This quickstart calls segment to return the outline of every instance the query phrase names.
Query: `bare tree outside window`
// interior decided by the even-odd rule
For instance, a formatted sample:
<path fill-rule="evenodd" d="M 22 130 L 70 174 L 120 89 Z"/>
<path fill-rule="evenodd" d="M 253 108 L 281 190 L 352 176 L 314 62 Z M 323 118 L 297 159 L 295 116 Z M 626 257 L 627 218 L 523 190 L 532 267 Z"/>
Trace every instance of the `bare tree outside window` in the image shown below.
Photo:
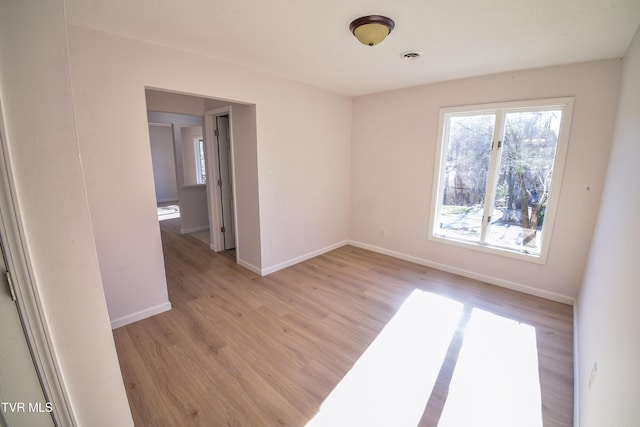
<path fill-rule="evenodd" d="M 198 184 L 206 184 L 206 164 L 204 146 L 204 140 L 201 138 L 195 140 L 196 170 L 196 179 Z"/>
<path fill-rule="evenodd" d="M 475 111 L 462 109 L 442 114 L 441 129 L 442 146 L 439 164 L 438 198 L 434 211 L 433 236 L 539 256 L 543 245 L 543 229 L 548 211 L 553 187 L 558 184 L 556 169 L 558 147 L 565 110 L 570 103 L 565 99 L 560 105 L 546 105 L 542 102 L 537 106 L 508 104 L 505 108 Z"/>
<path fill-rule="evenodd" d="M 543 111 L 537 112 L 507 113 L 505 124 L 505 134 L 500 163 L 498 185 L 491 226 L 495 233 L 489 233 L 488 242 L 515 247 L 522 246 L 538 250 L 540 246 L 539 232 L 542 226 L 551 183 L 561 115 L 561 111 Z M 504 228 L 518 227 L 516 241 L 506 239 Z"/>

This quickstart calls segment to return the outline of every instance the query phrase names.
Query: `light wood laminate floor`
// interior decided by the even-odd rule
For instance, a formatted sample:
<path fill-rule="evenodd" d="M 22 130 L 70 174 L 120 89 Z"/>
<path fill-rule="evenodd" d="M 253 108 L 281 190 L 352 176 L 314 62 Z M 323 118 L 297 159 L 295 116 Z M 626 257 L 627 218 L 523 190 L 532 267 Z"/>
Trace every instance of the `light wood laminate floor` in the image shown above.
<path fill-rule="evenodd" d="M 228 256 L 212 253 L 205 244 L 190 236 L 179 234 L 176 220 L 161 221 L 161 227 L 171 311 L 117 329 L 113 332 L 126 390 L 136 426 L 304 426 L 316 415 L 327 397 L 354 365 L 416 289 L 446 298 L 464 307 L 464 316 L 447 342 L 444 361 L 438 367 L 433 391 L 422 398 L 418 425 L 435 427 L 447 413 L 447 401 L 455 400 L 456 366 L 464 359 L 465 329 L 473 310 L 525 325 L 534 332 L 541 413 L 545 427 L 573 425 L 572 307 L 482 283 L 350 246 L 344 247 L 264 277 L 259 276 L 239 266 Z M 493 425 L 490 421 L 476 420 L 476 425 Z M 488 396 L 492 394 L 490 384 L 485 384 Z"/>

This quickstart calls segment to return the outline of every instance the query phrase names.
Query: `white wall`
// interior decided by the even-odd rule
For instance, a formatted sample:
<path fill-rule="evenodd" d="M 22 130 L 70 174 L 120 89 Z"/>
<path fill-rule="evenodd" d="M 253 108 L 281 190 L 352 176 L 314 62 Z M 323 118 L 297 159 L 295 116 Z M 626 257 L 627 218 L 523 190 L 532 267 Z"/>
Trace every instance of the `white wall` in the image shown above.
<path fill-rule="evenodd" d="M 262 265 L 262 253 L 263 243 L 261 232 L 260 206 L 255 206 L 254 201 L 258 199 L 261 204 L 258 183 L 258 153 L 251 145 L 239 143 L 241 141 L 256 141 L 256 105 L 247 105 L 233 104 L 232 109 L 231 131 L 233 135 L 233 144 L 235 187 L 236 195 L 244 193 L 245 197 L 236 197 L 236 211 L 237 223 L 242 227 L 241 234 L 237 236 L 239 244 L 236 248 L 237 258 L 239 263 L 246 266 L 255 271 L 260 270 Z"/>
<path fill-rule="evenodd" d="M 145 98 L 148 111 L 155 111 L 203 116 L 205 109 L 205 101 L 203 98 L 181 94 L 161 91 L 150 89 L 145 90 Z"/>
<path fill-rule="evenodd" d="M 193 185 L 197 184 L 196 155 L 195 157 L 196 152 L 195 148 L 194 139 L 203 137 L 203 131 L 201 126 L 185 126 L 180 129 L 181 134 L 184 183 L 186 185 Z"/>
<path fill-rule="evenodd" d="M 196 184 L 195 146 L 192 140 L 196 137 L 203 137 L 202 126 L 193 126 L 194 123 L 202 123 L 204 110 L 204 99 L 195 97 L 172 93 L 146 90 L 146 102 L 148 113 L 154 115 L 148 119 L 168 126 L 171 137 L 172 158 L 174 162 L 174 178 L 176 182 L 178 203 L 180 207 L 180 214 L 181 232 L 186 233 L 203 230 L 209 228 L 209 214 L 206 187 L 202 184 Z M 155 178 L 155 162 L 154 164 L 154 180 Z M 149 136 L 153 140 L 153 134 Z"/>
<path fill-rule="evenodd" d="M 194 138 L 203 138 L 203 130 L 201 126 L 186 126 L 180 128 L 180 133 L 182 154 L 184 182 L 181 193 L 180 203 L 182 223 L 182 232 L 191 232 L 209 228 L 209 212 L 207 194 L 205 185 L 196 185 L 196 164 Z"/>
<path fill-rule="evenodd" d="M 603 61 L 499 74 L 441 83 L 359 97 L 354 100 L 352 125 L 350 239 L 386 251 L 394 251 L 415 260 L 505 286 L 568 302 L 577 295 L 584 267 L 597 210 L 611 137 L 617 99 L 621 60 Z M 547 263 L 542 265 L 469 250 L 432 241 L 427 241 L 439 108 L 450 106 L 565 96 L 575 96 L 575 102 L 571 133 L 558 211 Z M 387 228 L 388 238 L 380 236 L 379 227 Z"/>
<path fill-rule="evenodd" d="M 180 199 L 181 219 L 181 233 L 189 233 L 209 228 L 209 216 L 207 194 L 205 185 L 199 185 L 195 186 L 186 186 L 182 188 Z"/>
<path fill-rule="evenodd" d="M 69 31 L 69 54 L 81 159 L 83 163 L 87 194 L 104 290 L 112 326 L 116 327 L 170 309 L 168 297 L 157 215 L 150 150 L 144 89 L 144 85 L 136 85 L 120 77 L 126 76 L 130 70 L 126 63 L 116 65 L 118 54 L 112 55 L 99 44 L 92 45 L 88 39 L 82 40 Z M 79 42 L 91 52 L 85 56 L 77 54 L 77 46 Z M 77 66 L 79 61 L 84 67 Z"/>
<path fill-rule="evenodd" d="M 225 107 L 231 105 L 244 105 L 242 104 L 236 104 L 232 102 L 222 100 L 214 99 L 206 99 L 204 100 L 205 106 L 205 111 L 213 110 Z"/>
<path fill-rule="evenodd" d="M 170 125 L 154 124 L 149 124 L 149 132 L 154 180 L 156 198 L 157 202 L 178 201 L 178 194 L 176 180 L 173 140 L 173 133 Z"/>
<path fill-rule="evenodd" d="M 581 426 L 637 426 L 640 415 L 638 405 L 640 390 L 640 312 L 637 305 L 640 300 L 640 281 L 638 277 L 638 245 L 640 241 L 640 230 L 638 223 L 640 208 L 640 192 L 637 187 L 640 180 L 638 161 L 640 157 L 640 29 L 636 34 L 623 60 L 622 81 L 614 134 L 603 194 L 584 279 L 577 303 L 577 342 L 578 346 L 576 387 L 579 397 L 577 408 Z M 597 361 L 598 371 L 591 390 L 587 386 L 593 365 Z"/>
<path fill-rule="evenodd" d="M 63 1 L 22 1 L 0 3 L 0 94 L 5 115 L 9 168 L 19 209 L 17 213 L 26 243 L 26 251 L 44 318 L 51 335 L 51 348 L 55 355 L 79 426 L 133 426 L 132 420 L 119 368 L 109 322 L 96 254 L 75 127 L 66 40 Z"/>
<path fill-rule="evenodd" d="M 238 231 L 246 241 L 240 243 L 249 264 L 264 270 L 338 244 L 347 240 L 348 214 L 351 99 L 301 84 L 273 77 L 195 54 L 148 44 L 75 27 L 69 27 L 70 59 L 77 114 L 81 156 L 84 163 L 90 209 L 107 301 L 112 318 L 153 307 L 166 301 L 166 289 L 160 239 L 156 217 L 145 102 L 145 86 L 256 105 L 239 109 L 240 114 L 255 114 L 255 127 L 239 130 L 257 139 L 257 146 L 238 147 L 247 163 L 236 158 L 235 173 L 243 178 L 236 188 L 238 199 Z M 129 207 L 126 211 L 118 212 L 108 209 L 112 199 Z M 121 152 L 129 152 L 129 157 L 122 159 Z M 244 117 L 250 126 L 250 117 Z"/>

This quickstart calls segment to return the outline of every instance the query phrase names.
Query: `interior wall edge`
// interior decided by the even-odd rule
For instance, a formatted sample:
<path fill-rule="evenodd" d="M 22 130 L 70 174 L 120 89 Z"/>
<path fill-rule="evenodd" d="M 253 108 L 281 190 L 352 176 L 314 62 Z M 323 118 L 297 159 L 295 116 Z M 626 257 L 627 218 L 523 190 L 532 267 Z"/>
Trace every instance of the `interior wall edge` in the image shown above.
<path fill-rule="evenodd" d="M 578 340 L 579 335 L 578 330 L 579 325 L 578 318 L 578 308 L 579 300 L 576 299 L 573 306 L 573 360 L 574 382 L 573 388 L 574 392 L 574 410 L 573 427 L 580 427 L 580 386 L 579 382 L 580 376 L 580 369 L 579 362 L 580 360 L 578 350 L 579 349 Z"/>
<path fill-rule="evenodd" d="M 237 259 L 237 264 L 243 267 L 260 276 L 263 276 L 262 269 L 248 262 L 241 259 Z M 213 247 L 210 249 L 214 250 Z"/>
<path fill-rule="evenodd" d="M 169 301 L 132 313 L 120 317 L 112 320 L 111 321 L 111 328 L 115 329 L 158 314 L 171 310 L 172 306 L 170 301 Z"/>
<path fill-rule="evenodd" d="M 292 258 L 286 261 L 281 262 L 272 266 L 261 269 L 260 275 L 263 276 L 273 273 L 277 271 L 299 263 L 305 261 L 349 244 L 349 240 L 345 240 L 338 242 L 313 251 L 307 253 L 297 257 Z"/>

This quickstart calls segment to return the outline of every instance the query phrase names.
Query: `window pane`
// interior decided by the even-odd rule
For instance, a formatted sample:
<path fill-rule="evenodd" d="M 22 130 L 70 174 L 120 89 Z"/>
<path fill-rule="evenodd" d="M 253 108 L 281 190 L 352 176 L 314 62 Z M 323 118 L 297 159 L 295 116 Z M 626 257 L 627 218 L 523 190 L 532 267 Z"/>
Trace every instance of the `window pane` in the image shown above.
<path fill-rule="evenodd" d="M 197 180 L 200 185 L 206 183 L 206 166 L 204 150 L 204 143 L 203 139 L 198 139 L 196 147 L 197 165 Z"/>
<path fill-rule="evenodd" d="M 480 237 L 483 212 L 486 190 L 495 120 L 494 114 L 452 116 L 448 117 L 448 132 L 445 136 L 445 148 L 442 181 L 442 197 L 440 201 L 439 213 L 435 228 L 435 235 L 466 240 L 478 241 Z"/>
<path fill-rule="evenodd" d="M 505 132 L 500 163 L 494 210 L 491 215 L 491 223 L 486 240 L 490 244 L 535 254 L 540 254 L 542 228 L 551 182 L 561 116 L 561 111 L 516 112 L 507 113 L 505 117 Z"/>

